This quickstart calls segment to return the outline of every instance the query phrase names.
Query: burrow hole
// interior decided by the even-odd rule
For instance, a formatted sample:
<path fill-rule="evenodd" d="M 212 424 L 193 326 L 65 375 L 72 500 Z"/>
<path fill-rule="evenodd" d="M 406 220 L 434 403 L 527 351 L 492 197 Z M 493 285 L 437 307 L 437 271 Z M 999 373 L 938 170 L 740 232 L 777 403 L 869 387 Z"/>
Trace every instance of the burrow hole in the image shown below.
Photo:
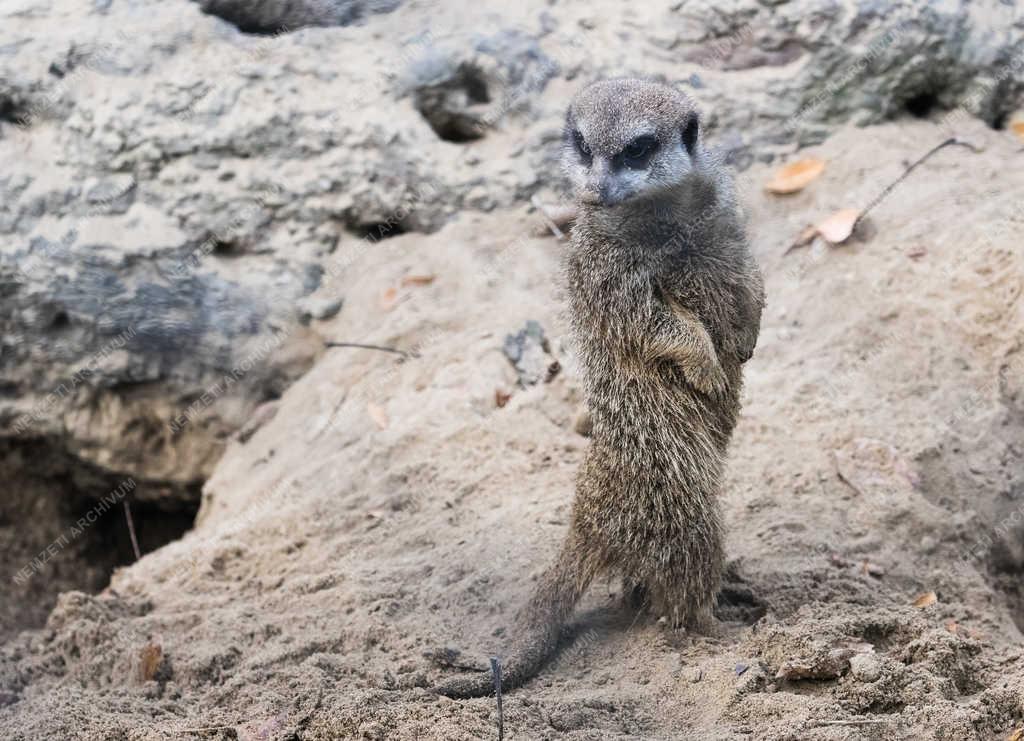
<path fill-rule="evenodd" d="M 124 505 L 127 500 L 139 547 L 143 555 L 180 538 L 193 527 L 199 505 L 202 482 L 170 486 L 112 474 L 67 454 L 56 442 L 45 439 L 23 440 L 0 440 L 0 473 L 7 493 L 0 500 L 0 641 L 21 630 L 42 627 L 60 592 L 76 590 L 95 594 L 107 586 L 114 569 L 134 562 L 135 555 Z"/>

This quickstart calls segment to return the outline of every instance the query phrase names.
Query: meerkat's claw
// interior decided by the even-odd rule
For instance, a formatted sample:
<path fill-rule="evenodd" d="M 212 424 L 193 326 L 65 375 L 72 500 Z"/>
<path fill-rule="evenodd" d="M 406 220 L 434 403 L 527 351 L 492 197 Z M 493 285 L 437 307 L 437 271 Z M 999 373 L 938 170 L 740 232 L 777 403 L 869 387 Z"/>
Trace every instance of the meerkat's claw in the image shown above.
<path fill-rule="evenodd" d="M 688 379 L 695 388 L 703 394 L 717 400 L 725 397 L 728 393 L 728 383 L 724 372 L 720 365 L 707 363 L 688 372 L 684 371 Z"/>

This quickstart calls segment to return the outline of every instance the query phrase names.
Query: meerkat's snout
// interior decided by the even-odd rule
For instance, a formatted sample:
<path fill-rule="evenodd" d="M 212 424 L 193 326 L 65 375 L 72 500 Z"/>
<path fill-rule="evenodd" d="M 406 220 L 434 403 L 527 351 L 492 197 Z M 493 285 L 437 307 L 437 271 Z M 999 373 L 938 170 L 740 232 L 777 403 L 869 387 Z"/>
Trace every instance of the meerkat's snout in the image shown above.
<path fill-rule="evenodd" d="M 586 174 L 583 185 L 578 194 L 581 201 L 588 204 L 595 205 L 611 206 L 625 199 L 629 191 L 619 182 L 618 175 L 609 161 L 602 156 L 594 159 Z"/>

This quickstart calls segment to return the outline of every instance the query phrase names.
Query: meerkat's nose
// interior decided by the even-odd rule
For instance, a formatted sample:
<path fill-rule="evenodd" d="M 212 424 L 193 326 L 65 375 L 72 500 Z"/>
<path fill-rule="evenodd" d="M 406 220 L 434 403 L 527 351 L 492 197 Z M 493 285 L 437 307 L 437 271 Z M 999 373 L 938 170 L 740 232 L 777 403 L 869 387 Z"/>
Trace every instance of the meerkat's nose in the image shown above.
<path fill-rule="evenodd" d="M 608 204 L 609 196 L 611 189 L 611 173 L 607 162 L 602 158 L 595 158 L 585 184 L 585 188 L 581 198 L 587 204 Z"/>

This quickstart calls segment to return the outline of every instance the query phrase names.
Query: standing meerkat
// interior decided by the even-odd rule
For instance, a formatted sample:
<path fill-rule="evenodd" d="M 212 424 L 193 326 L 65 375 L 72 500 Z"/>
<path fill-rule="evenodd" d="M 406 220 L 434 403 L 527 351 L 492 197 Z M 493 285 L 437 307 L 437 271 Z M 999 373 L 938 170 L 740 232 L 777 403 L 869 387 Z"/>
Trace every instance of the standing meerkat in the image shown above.
<path fill-rule="evenodd" d="M 579 471 L 569 531 L 555 562 L 544 572 L 530 601 L 517 617 L 511 650 L 504 663 L 503 685 L 512 688 L 532 677 L 555 650 L 561 629 L 596 574 L 620 575 L 631 592 L 672 624 L 701 631 L 713 626 L 712 609 L 723 571 L 723 532 L 719 502 L 727 446 L 739 413 L 743 363 L 751 357 L 757 340 L 764 299 L 762 278 L 748 248 L 729 177 L 721 163 L 700 145 L 700 120 L 692 102 L 681 92 L 666 85 L 632 78 L 596 82 L 578 93 L 566 117 L 564 160 L 578 206 L 567 263 L 569 306 L 593 428 L 591 444 Z M 492 691 L 488 672 L 449 679 L 437 691 L 453 697 L 479 696 Z"/>

